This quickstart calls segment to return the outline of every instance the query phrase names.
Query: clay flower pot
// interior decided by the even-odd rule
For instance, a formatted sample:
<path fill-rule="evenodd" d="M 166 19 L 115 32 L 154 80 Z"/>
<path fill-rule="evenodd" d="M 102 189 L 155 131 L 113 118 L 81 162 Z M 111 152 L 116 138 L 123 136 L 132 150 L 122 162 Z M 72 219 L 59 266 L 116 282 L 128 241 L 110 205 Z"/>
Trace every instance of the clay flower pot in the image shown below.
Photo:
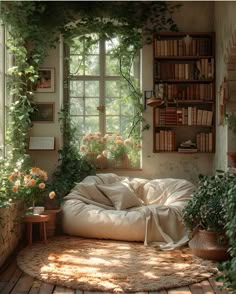
<path fill-rule="evenodd" d="M 189 246 L 191 250 L 194 255 L 201 258 L 206 259 L 217 261 L 222 261 L 227 260 L 230 256 L 229 252 L 228 251 L 228 245 L 226 244 L 219 244 L 218 240 L 217 235 L 215 232 L 203 230 L 199 230 L 194 233 L 193 237 L 189 242 Z"/>

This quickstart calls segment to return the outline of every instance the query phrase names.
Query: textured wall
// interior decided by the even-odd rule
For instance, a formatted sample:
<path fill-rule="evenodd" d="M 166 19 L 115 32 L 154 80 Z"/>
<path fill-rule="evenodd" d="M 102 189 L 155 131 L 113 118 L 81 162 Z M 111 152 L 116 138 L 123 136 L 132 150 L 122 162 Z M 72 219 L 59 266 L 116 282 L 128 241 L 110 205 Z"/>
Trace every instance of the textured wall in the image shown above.
<path fill-rule="evenodd" d="M 0 208 L 0 267 L 1 267 L 9 256 L 13 253 L 17 246 L 23 235 L 23 225 L 21 221 L 21 217 L 24 212 L 24 206 L 22 201 L 18 201 L 14 203 L 13 203 L 7 208 Z"/>
<path fill-rule="evenodd" d="M 226 66 L 224 58 L 226 54 L 232 34 L 236 28 L 236 20 L 235 16 L 236 6 L 236 2 L 230 1 L 215 1 L 215 20 L 216 42 L 216 57 L 217 55 L 216 64 L 217 69 L 216 74 L 216 93 L 218 93 L 220 85 L 222 82 L 226 73 Z M 228 130 L 226 125 L 221 126 L 217 125 L 216 132 L 216 149 L 214 167 L 217 169 L 221 169 L 225 170 L 228 165 L 228 161 L 226 153 L 230 149 L 232 149 L 231 145 L 231 135 L 228 139 Z M 216 99 L 219 99 L 218 94 Z"/>

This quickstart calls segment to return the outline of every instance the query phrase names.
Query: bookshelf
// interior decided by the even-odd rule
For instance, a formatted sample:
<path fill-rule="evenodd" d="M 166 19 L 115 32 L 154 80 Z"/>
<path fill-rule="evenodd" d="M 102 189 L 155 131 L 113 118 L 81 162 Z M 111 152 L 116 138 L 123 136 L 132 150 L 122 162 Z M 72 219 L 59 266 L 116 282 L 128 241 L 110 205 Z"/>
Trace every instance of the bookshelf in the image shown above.
<path fill-rule="evenodd" d="M 156 98 L 161 99 L 165 102 L 157 104 L 153 103 L 153 152 L 203 153 L 211 153 L 215 152 L 215 38 L 214 33 L 197 33 L 175 32 L 161 32 L 155 34 L 153 38 L 153 88 Z"/>

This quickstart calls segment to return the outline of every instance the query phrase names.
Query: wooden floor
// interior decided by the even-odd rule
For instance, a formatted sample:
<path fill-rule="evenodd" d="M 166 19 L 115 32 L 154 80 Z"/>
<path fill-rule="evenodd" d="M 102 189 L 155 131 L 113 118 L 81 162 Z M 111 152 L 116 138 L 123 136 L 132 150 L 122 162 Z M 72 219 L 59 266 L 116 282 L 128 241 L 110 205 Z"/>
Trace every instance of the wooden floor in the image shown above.
<path fill-rule="evenodd" d="M 94 294 L 99 292 L 91 292 L 78 290 L 74 290 L 45 283 L 35 279 L 31 277 L 23 272 L 17 267 L 16 260 L 16 255 L 11 257 L 11 258 L 2 269 L 0 272 L 0 294 L 60 294 L 64 293 L 71 294 Z M 177 288 L 169 290 L 159 291 L 153 292 L 149 292 L 151 294 L 192 294 L 210 294 L 214 293 L 218 294 L 229 293 L 228 291 L 220 289 L 221 283 L 216 282 L 214 278 L 211 278 L 207 280 L 200 283 L 194 284 L 187 287 Z M 148 292 L 143 292 L 139 292 L 139 294 L 148 294 Z"/>

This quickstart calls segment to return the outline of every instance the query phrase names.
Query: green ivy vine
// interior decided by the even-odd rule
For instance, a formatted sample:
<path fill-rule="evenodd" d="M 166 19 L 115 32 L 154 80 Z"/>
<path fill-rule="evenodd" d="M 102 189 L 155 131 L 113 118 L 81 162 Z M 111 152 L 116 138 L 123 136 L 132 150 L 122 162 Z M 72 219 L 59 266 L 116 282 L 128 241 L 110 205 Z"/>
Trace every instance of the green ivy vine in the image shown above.
<path fill-rule="evenodd" d="M 178 30 L 172 18 L 173 12 L 181 6 L 161 1 L 136 1 L 132 2 L 114 1 L 101 1 L 96 2 L 78 1 L 2 1 L 1 6 L 1 19 L 8 31 L 8 50 L 14 57 L 14 65 L 8 72 L 9 97 L 12 101 L 10 112 L 11 122 L 8 131 L 8 143 L 14 155 L 11 160 L 12 168 L 17 160 L 24 157 L 27 153 L 28 134 L 31 127 L 30 115 L 34 110 L 34 90 L 37 82 L 39 69 L 51 49 L 57 46 L 61 34 L 66 43 L 71 43 L 74 37 L 81 37 L 90 33 L 97 33 L 99 38 L 108 39 L 118 35 L 122 38 L 121 44 L 114 53 L 120 58 L 120 69 L 123 77 L 129 84 L 131 91 L 131 98 L 136 108 L 136 113 L 133 122 L 131 133 L 135 131 L 142 119 L 142 94 L 130 74 L 130 63 L 134 58 L 136 54 L 144 45 L 152 43 L 152 34 L 157 31 L 164 30 Z M 65 156 L 67 144 L 61 152 L 62 161 Z M 65 141 L 71 139 L 64 134 Z M 64 116 L 64 120 L 68 120 L 68 116 Z"/>

